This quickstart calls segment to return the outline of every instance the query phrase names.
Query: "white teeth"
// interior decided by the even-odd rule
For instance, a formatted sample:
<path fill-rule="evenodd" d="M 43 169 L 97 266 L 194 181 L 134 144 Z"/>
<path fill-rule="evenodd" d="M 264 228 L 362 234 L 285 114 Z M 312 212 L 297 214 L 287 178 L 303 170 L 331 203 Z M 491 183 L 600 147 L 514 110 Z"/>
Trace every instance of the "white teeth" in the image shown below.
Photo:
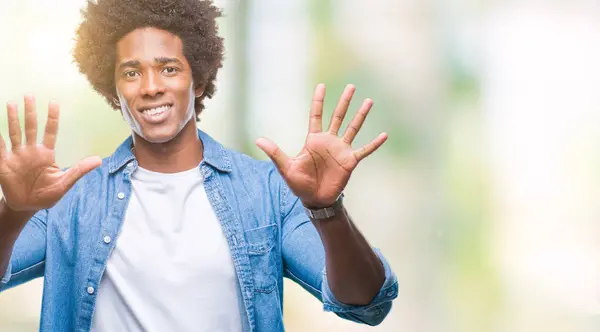
<path fill-rule="evenodd" d="M 169 106 L 165 105 L 166 106 L 163 106 L 146 110 L 143 111 L 143 114 L 144 113 L 151 116 L 156 116 L 161 114 L 169 109 Z"/>

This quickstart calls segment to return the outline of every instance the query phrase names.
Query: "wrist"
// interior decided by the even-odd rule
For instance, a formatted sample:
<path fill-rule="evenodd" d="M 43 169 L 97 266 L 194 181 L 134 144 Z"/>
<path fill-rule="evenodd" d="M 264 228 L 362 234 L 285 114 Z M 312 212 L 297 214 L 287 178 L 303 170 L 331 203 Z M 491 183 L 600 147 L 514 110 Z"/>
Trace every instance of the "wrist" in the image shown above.
<path fill-rule="evenodd" d="M 24 211 L 14 210 L 6 201 L 3 196 L 0 200 L 0 220 L 4 221 L 6 222 L 0 223 L 0 228 L 2 228 L 4 232 L 14 232 L 19 233 L 29 219 L 33 217 L 37 211 L 32 211 L 28 210 Z"/>
<path fill-rule="evenodd" d="M 338 216 L 343 213 L 344 208 L 343 205 L 343 199 L 344 195 L 345 194 L 341 193 L 334 202 L 329 204 L 306 204 L 302 202 L 306 213 L 311 219 L 316 220 L 329 219 L 335 216 Z"/>
<path fill-rule="evenodd" d="M 323 201 L 324 200 L 303 200 L 301 197 L 300 200 L 302 204 L 305 208 L 314 209 L 318 209 L 327 208 L 333 206 L 336 202 L 340 200 L 341 196 L 343 198 L 344 194 L 342 191 L 335 199 L 331 200 L 331 199 Z"/>

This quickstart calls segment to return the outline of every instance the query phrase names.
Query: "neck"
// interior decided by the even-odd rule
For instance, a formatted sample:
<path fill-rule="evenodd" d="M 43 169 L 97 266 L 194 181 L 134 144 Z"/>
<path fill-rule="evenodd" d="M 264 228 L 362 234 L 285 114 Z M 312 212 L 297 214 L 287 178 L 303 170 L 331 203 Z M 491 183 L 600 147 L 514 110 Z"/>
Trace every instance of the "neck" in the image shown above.
<path fill-rule="evenodd" d="M 165 173 L 173 173 L 185 171 L 196 167 L 203 160 L 203 145 L 197 134 L 196 122 L 193 119 L 188 122 L 177 136 L 168 142 L 162 143 L 151 143 L 134 133 L 133 135 L 134 145 L 134 153 L 140 167 L 156 172 Z"/>

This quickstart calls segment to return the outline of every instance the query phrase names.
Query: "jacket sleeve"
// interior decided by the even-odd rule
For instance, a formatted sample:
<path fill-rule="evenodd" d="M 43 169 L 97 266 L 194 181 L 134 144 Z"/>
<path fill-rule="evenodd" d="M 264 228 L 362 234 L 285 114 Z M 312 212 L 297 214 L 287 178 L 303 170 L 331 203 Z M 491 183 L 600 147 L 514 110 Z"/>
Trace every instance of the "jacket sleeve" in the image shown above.
<path fill-rule="evenodd" d="M 284 269 L 284 275 L 297 283 L 322 302 L 325 311 L 330 311 L 345 319 L 370 325 L 379 325 L 391 310 L 392 300 L 398 296 L 398 280 L 380 250 L 373 248 L 383 265 L 385 270 L 385 280 L 380 290 L 368 305 L 357 306 L 345 304 L 336 299 L 329 287 L 327 281 L 327 275 L 325 267 L 325 254 L 323 245 L 316 229 L 306 214 L 299 200 L 284 183 L 280 192 L 282 219 L 282 250 Z"/>
<path fill-rule="evenodd" d="M 46 251 L 46 230 L 47 210 L 41 210 L 32 217 L 27 223 L 15 243 L 7 269 L 0 280 L 0 292 L 16 286 L 36 278 L 43 276 Z"/>

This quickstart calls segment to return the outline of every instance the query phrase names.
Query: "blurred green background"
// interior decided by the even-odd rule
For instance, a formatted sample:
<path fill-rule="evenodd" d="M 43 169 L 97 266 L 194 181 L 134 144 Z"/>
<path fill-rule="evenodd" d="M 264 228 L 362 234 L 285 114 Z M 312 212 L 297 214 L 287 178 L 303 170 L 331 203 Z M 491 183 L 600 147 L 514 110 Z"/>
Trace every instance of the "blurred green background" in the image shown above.
<path fill-rule="evenodd" d="M 593 1 L 484 1 L 462 0 L 415 1 L 401 0 L 216 0 L 226 15 L 218 21 L 226 43 L 226 60 L 218 78 L 218 92 L 202 116 L 199 127 L 226 145 L 261 159 L 266 158 L 252 143 L 259 136 L 270 137 L 290 155 L 300 151 L 306 133 L 312 89 L 321 81 L 327 85 L 326 120 L 347 82 L 357 86 L 352 113 L 367 96 L 376 103 L 355 143 L 365 144 L 381 132 L 389 132 L 389 140 L 379 151 L 361 163 L 346 189 L 346 203 L 355 221 L 372 245 L 382 249 L 398 276 L 400 293 L 387 320 L 376 329 L 350 323 L 322 310 L 320 303 L 292 282 L 285 281 L 285 320 L 287 331 L 591 331 L 600 328 L 597 317 L 600 301 L 599 235 L 600 161 L 599 147 L 600 95 L 595 91 L 600 85 L 600 7 Z M 0 101 L 16 100 L 22 106 L 22 96 L 29 91 L 37 96 L 40 126 L 44 122 L 47 101 L 57 99 L 62 106 L 57 158 L 62 167 L 88 155 L 108 156 L 130 132 L 124 120 L 93 91 L 72 62 L 70 51 L 83 0 L 23 0 L 5 2 L 0 13 L 0 62 L 5 76 L 0 83 Z M 37 280 L 0 294 L 0 331 L 37 331 L 43 282 Z M 6 117 L 0 117 L 0 132 L 7 137 Z"/>

